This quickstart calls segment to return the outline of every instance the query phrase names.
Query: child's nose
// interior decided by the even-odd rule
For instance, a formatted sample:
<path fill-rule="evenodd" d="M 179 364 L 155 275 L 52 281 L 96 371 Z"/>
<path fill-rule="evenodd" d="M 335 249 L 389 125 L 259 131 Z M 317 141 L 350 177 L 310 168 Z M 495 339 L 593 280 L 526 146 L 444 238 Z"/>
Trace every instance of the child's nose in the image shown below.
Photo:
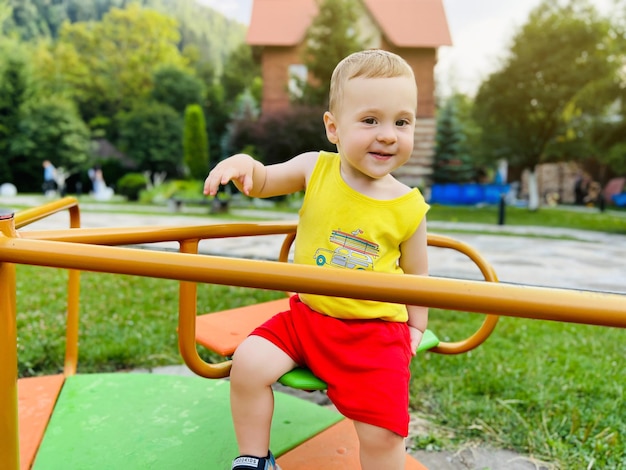
<path fill-rule="evenodd" d="M 390 125 L 381 125 L 377 137 L 378 141 L 386 143 L 391 143 L 396 142 L 397 138 L 394 126 Z"/>

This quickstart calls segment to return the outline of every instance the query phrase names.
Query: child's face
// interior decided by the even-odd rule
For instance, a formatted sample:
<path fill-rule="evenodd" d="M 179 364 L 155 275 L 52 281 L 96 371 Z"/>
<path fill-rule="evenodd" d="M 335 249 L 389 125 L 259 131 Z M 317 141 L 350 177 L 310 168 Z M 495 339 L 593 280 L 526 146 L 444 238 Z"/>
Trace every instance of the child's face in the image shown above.
<path fill-rule="evenodd" d="M 417 105 L 417 92 L 414 80 L 409 77 L 379 78 L 363 78 L 359 77 L 347 81 L 344 87 L 339 111 L 334 114 L 327 112 L 324 117 L 328 137 L 331 142 L 336 144 L 342 159 L 343 169 L 354 172 L 354 176 L 365 176 L 372 179 L 380 179 L 406 163 L 411 156 L 414 142 L 415 116 Z"/>

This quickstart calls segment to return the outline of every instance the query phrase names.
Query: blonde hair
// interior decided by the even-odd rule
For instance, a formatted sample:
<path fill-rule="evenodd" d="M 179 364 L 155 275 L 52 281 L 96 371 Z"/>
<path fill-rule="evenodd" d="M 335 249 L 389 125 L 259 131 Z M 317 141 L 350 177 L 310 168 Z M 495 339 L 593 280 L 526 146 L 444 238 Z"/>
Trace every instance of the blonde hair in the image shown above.
<path fill-rule="evenodd" d="M 338 63 L 333 72 L 330 83 L 329 104 L 329 112 L 335 113 L 341 100 L 343 87 L 348 80 L 359 77 L 368 78 L 384 78 L 407 77 L 415 79 L 413 71 L 409 64 L 400 56 L 391 52 L 378 49 L 371 49 L 354 53 L 348 56 Z"/>

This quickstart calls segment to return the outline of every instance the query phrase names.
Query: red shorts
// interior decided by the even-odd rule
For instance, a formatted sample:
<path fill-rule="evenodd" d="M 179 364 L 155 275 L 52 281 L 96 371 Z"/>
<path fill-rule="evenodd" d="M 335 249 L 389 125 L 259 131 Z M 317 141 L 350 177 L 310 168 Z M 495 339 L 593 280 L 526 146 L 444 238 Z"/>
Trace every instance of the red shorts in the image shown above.
<path fill-rule="evenodd" d="M 298 365 L 307 367 L 328 385 L 327 392 L 329 398 L 343 415 L 350 419 L 388 429 L 404 437 L 408 435 L 409 416 L 408 411 L 409 398 L 408 394 L 410 374 L 409 365 L 411 358 L 409 329 L 406 323 L 377 320 L 339 319 L 315 312 L 302 303 L 297 295 L 290 299 L 290 310 L 277 314 L 250 334 L 265 338 L 286 352 Z"/>

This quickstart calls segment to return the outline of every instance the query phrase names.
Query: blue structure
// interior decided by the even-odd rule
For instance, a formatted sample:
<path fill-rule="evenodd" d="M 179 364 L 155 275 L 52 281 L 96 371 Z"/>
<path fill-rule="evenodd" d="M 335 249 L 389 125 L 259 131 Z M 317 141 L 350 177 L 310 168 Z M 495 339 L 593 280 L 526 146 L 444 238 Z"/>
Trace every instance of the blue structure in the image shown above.
<path fill-rule="evenodd" d="M 626 192 L 618 194 L 617 194 L 612 197 L 613 201 L 617 207 L 626 207 Z"/>
<path fill-rule="evenodd" d="M 499 204 L 501 195 L 509 193 L 510 186 L 502 184 L 489 184 L 467 183 L 462 184 L 456 183 L 447 183 L 445 184 L 434 184 L 431 189 L 430 203 L 434 204 L 453 205 Z"/>

